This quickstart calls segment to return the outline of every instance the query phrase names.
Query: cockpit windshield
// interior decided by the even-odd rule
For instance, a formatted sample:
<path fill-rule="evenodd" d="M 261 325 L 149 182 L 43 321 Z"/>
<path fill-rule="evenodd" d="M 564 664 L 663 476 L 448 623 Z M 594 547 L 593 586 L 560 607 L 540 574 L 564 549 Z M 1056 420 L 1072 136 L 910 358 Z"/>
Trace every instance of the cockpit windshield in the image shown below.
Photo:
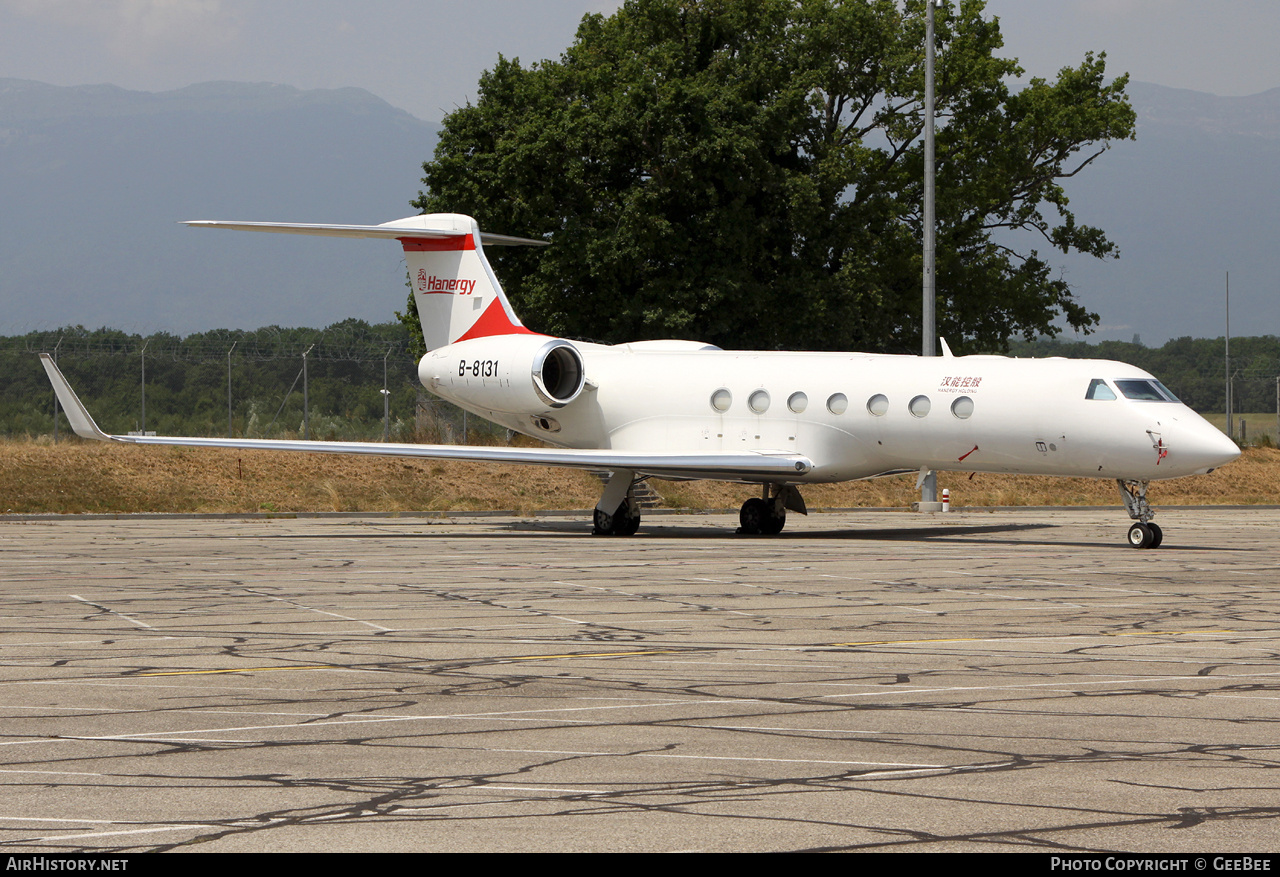
<path fill-rule="evenodd" d="M 1143 401 L 1179 401 L 1175 396 L 1161 385 L 1159 381 L 1153 380 L 1145 380 L 1130 379 L 1126 380 L 1118 380 L 1114 382 L 1120 391 L 1127 399 Z"/>

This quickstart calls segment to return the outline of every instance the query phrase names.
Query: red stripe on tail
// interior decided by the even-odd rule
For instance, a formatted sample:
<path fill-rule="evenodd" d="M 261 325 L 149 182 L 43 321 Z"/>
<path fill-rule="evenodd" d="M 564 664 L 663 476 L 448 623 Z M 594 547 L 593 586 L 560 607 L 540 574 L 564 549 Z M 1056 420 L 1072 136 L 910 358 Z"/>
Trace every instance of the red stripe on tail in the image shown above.
<path fill-rule="evenodd" d="M 440 238 L 397 238 L 402 244 L 405 252 L 431 252 L 472 250 L 476 249 L 474 237 L 470 234 Z"/>
<path fill-rule="evenodd" d="M 484 311 L 480 317 L 471 328 L 453 343 L 484 337 L 517 334 L 538 334 L 524 327 L 513 324 L 508 317 L 500 301 L 496 298 Z"/>

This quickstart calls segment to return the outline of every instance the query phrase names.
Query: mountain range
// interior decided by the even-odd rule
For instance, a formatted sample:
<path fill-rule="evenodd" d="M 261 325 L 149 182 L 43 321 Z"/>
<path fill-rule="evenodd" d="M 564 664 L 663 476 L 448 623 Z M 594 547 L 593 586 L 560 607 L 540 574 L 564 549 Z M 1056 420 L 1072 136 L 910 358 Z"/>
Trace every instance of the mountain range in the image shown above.
<path fill-rule="evenodd" d="M 190 219 L 232 219 L 373 224 L 417 213 L 408 203 L 417 194 L 422 164 L 433 153 L 439 126 L 419 120 L 359 88 L 305 91 L 272 84 L 211 82 L 163 93 L 130 91 L 108 85 L 63 87 L 2 78 L 0 94 L 0 334 L 78 324 L 143 331 L 166 330 L 181 333 L 221 327 L 324 325 L 352 316 L 384 323 L 404 301 L 404 272 L 395 245 L 196 230 L 178 224 Z"/>
<path fill-rule="evenodd" d="M 73 324 L 176 333 L 277 324 L 322 326 L 351 316 L 380 323 L 404 303 L 404 270 L 395 247 L 377 242 L 300 238 L 189 229 L 178 224 L 191 218 L 374 224 L 413 214 L 423 161 L 431 157 L 440 130 L 361 89 L 303 90 L 273 84 L 212 82 L 163 93 L 130 91 L 108 85 L 65 87 L 0 78 L 0 335 Z M 1078 221 L 1103 228 L 1121 249 L 1118 261 L 1049 254 L 1085 304 L 1102 316 L 1097 337 L 1160 343 L 1171 337 L 1221 335 L 1226 274 L 1230 272 L 1233 334 L 1280 334 L 1280 205 L 1280 88 L 1249 97 L 1224 97 L 1133 82 L 1127 90 L 1138 116 L 1137 140 L 1118 143 L 1065 185 Z"/>

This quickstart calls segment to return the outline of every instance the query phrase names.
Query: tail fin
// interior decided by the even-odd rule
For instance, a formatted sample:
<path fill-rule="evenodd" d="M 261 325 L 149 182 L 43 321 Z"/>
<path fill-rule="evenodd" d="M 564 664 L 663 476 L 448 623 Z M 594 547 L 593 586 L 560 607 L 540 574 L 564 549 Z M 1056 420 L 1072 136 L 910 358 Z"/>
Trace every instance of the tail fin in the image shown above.
<path fill-rule="evenodd" d="M 496 335 L 534 334 L 524 327 L 512 309 L 484 254 L 484 243 L 477 224 L 471 217 L 452 214 L 436 214 L 413 218 L 436 230 L 448 229 L 456 233 L 444 238 L 401 237 L 409 278 L 422 326 L 426 348 L 430 350 L 460 341 Z M 400 227 L 406 221 L 402 220 L 393 224 Z"/>
<path fill-rule="evenodd" d="M 544 241 L 481 233 L 474 218 L 458 214 L 429 214 L 402 219 L 375 226 L 190 221 L 186 225 L 329 236 L 397 239 L 403 246 L 411 284 L 428 350 L 465 340 L 496 335 L 536 334 L 524 327 L 512 309 L 485 256 L 483 245 L 547 245 Z"/>

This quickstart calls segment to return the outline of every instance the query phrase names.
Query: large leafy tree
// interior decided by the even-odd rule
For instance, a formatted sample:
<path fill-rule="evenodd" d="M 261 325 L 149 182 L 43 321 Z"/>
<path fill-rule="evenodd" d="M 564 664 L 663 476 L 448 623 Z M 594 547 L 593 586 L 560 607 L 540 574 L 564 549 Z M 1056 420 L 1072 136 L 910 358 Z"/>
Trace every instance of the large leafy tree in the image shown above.
<path fill-rule="evenodd" d="M 499 272 L 516 307 L 531 327 L 548 333 L 613 342 L 658 337 L 694 338 L 729 347 L 918 351 L 920 330 L 924 3 L 887 0 L 629 0 L 615 15 L 584 17 L 573 44 L 560 59 L 526 66 L 503 57 L 481 78 L 478 101 L 449 114 L 416 206 L 428 212 L 470 212 L 486 230 L 550 238 L 550 249 L 501 251 Z M 1125 77 L 1106 82 L 1104 54 L 1018 89 L 1007 84 L 1022 73 L 1015 60 L 1000 58 L 999 21 L 983 18 L 983 0 L 965 0 L 937 13 L 938 328 L 954 348 L 1000 349 L 1012 335 L 1053 334 L 1056 320 L 1084 330 L 1096 322 L 1036 248 L 1113 255 L 1114 247 L 1101 230 L 1076 223 L 1060 183 L 1096 159 L 1110 141 L 1132 137 L 1135 116 L 1124 95 Z"/>

